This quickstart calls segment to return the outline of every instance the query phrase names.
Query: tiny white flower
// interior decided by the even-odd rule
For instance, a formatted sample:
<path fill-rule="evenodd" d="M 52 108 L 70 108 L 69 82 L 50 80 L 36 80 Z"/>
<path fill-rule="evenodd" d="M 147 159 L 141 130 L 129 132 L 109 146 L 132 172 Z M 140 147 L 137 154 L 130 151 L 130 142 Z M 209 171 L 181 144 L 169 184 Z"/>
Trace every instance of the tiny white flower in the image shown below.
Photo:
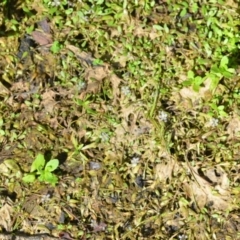
<path fill-rule="evenodd" d="M 211 127 L 215 127 L 219 125 L 218 124 L 219 120 L 215 118 L 211 118 L 209 122 L 209 124 Z"/>
<path fill-rule="evenodd" d="M 161 121 L 166 122 L 167 122 L 167 120 L 168 116 L 166 112 L 162 111 L 160 113 L 159 111 L 159 116 L 158 116 Z"/>
<path fill-rule="evenodd" d="M 86 82 L 82 81 L 81 80 L 78 84 L 78 90 L 84 90 L 82 89 L 86 88 Z"/>
<path fill-rule="evenodd" d="M 95 162 L 91 161 L 89 165 L 90 165 L 90 169 L 93 170 L 99 170 L 101 167 L 101 163 L 97 162 Z"/>
<path fill-rule="evenodd" d="M 109 139 L 109 134 L 105 132 L 102 132 L 100 136 L 102 142 L 107 142 Z"/>
<path fill-rule="evenodd" d="M 53 0 L 51 3 L 52 6 L 59 6 L 61 4 L 59 0 Z"/>
<path fill-rule="evenodd" d="M 49 195 L 51 194 L 46 194 L 42 196 L 41 201 L 41 202 L 45 202 L 49 201 L 51 196 Z"/>
<path fill-rule="evenodd" d="M 183 234 L 184 235 L 180 235 L 179 234 L 178 239 L 183 240 L 187 240 L 187 236 Z"/>
<path fill-rule="evenodd" d="M 128 86 L 122 86 L 121 90 L 124 95 L 126 96 L 131 94 L 131 92 Z"/>
<path fill-rule="evenodd" d="M 136 167 L 139 162 L 140 158 L 141 157 L 135 156 L 131 159 L 131 163 L 132 167 Z"/>

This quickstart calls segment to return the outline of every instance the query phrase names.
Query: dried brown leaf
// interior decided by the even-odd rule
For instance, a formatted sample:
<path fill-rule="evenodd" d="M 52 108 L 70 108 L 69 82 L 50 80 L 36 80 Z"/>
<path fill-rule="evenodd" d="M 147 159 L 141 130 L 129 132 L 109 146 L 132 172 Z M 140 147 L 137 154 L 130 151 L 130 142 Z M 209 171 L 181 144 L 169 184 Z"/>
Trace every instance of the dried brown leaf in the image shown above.
<path fill-rule="evenodd" d="M 79 48 L 72 45 L 67 45 L 66 48 L 74 53 L 76 56 L 83 64 L 85 66 L 91 65 L 94 60 L 94 59 L 91 55 L 91 54 L 80 50 Z"/>
<path fill-rule="evenodd" d="M 10 232 L 12 229 L 12 220 L 11 215 L 13 214 L 13 210 L 12 205 L 11 207 L 8 203 L 4 203 L 1 208 L 0 211 L 0 225 L 3 226 L 6 231 Z"/>
<path fill-rule="evenodd" d="M 88 68 L 85 73 L 86 83 L 87 81 L 87 86 L 85 90 L 80 94 L 79 98 L 82 99 L 84 98 L 87 93 L 96 93 L 100 91 L 102 84 L 103 80 L 108 76 L 109 72 L 108 66 L 106 65 L 102 66 L 100 66 Z"/>
<path fill-rule="evenodd" d="M 228 210 L 232 208 L 232 200 L 230 195 L 228 191 L 221 186 L 216 184 L 215 189 L 211 182 L 206 180 L 206 179 L 199 175 L 197 166 L 193 168 L 189 169 L 193 177 L 191 181 L 185 181 L 183 185 L 185 192 L 189 198 L 190 198 L 195 201 L 200 209 L 204 207 L 209 204 L 211 204 L 214 209 L 225 211 L 228 209 Z M 225 177 L 223 177 L 223 183 L 221 184 L 226 185 L 225 181 L 226 181 Z M 209 177 L 211 177 L 210 175 L 209 173 Z"/>
<path fill-rule="evenodd" d="M 174 173 L 178 172 L 179 166 L 177 162 L 174 159 L 170 158 L 165 162 L 163 162 L 156 165 L 155 170 L 155 179 L 161 182 L 166 182 L 167 180 L 171 180 L 173 173 Z"/>
<path fill-rule="evenodd" d="M 51 44 L 53 42 L 52 37 L 50 34 L 45 33 L 38 30 L 34 31 L 33 31 L 31 35 L 32 35 L 32 37 L 36 43 L 37 43 L 41 46 Z"/>
<path fill-rule="evenodd" d="M 229 139 L 232 139 L 238 135 L 240 131 L 240 117 L 236 115 L 235 114 L 231 120 L 230 120 L 228 125 L 227 128 L 227 132 L 229 135 Z"/>
<path fill-rule="evenodd" d="M 216 185 L 220 185 L 222 189 L 228 190 L 227 189 L 229 188 L 229 180 L 227 176 L 227 174 L 222 167 L 218 166 L 214 168 L 212 167 L 204 171 L 204 176 L 208 179 L 213 183 Z"/>
<path fill-rule="evenodd" d="M 50 34 L 51 32 L 51 30 L 49 22 L 45 19 L 44 19 L 38 22 L 39 29 L 40 27 L 42 29 L 44 33 Z"/>
<path fill-rule="evenodd" d="M 193 106 L 198 105 L 201 98 L 207 101 L 211 99 L 212 97 L 211 85 L 211 81 L 210 79 L 206 79 L 204 82 L 204 87 L 201 87 L 198 92 L 193 90 L 192 86 L 187 87 L 183 87 L 179 92 L 178 90 L 173 92 L 171 98 L 171 100 L 175 102 L 178 105 L 183 107 L 184 109 L 189 110 L 193 108 Z"/>
<path fill-rule="evenodd" d="M 93 232 L 98 232 L 105 231 L 105 230 L 107 226 L 108 225 L 103 222 L 97 222 L 96 220 L 92 220 L 91 225 L 92 229 L 93 227 Z"/>
<path fill-rule="evenodd" d="M 111 83 L 113 92 L 113 105 L 115 105 L 116 104 L 120 94 L 119 86 L 122 80 L 123 79 L 121 79 L 114 74 L 111 74 L 110 78 L 109 79 Z"/>
<path fill-rule="evenodd" d="M 88 81 L 93 80 L 101 82 L 102 80 L 108 76 L 110 71 L 109 72 L 109 67 L 106 63 L 104 66 L 98 66 L 90 68 L 88 68 L 85 74 L 85 76 Z"/>
<path fill-rule="evenodd" d="M 41 106 L 42 104 L 47 112 L 52 112 L 57 103 L 56 102 L 54 98 L 55 98 L 56 94 L 57 93 L 51 90 L 48 90 L 42 94 L 42 99 Z"/>
<path fill-rule="evenodd" d="M 32 9 L 34 9 L 37 13 L 38 16 L 46 15 L 44 13 L 46 10 L 45 6 L 38 1 L 40 0 L 34 0 L 31 2 L 32 6 L 31 4 Z"/>

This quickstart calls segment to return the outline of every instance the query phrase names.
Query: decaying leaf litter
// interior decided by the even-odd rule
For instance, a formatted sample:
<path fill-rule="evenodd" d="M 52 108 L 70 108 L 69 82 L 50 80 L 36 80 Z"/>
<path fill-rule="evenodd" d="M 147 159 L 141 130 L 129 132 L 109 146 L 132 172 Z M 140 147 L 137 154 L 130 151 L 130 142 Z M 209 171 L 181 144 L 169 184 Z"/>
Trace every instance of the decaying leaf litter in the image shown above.
<path fill-rule="evenodd" d="M 0 132 L 1 150 L 0 165 L 1 198 L 0 213 L 1 239 L 145 239 L 239 239 L 239 142 L 239 79 L 238 60 L 239 24 L 238 5 L 233 2 L 212 3 L 167 1 L 127 2 L 122 6 L 114 2 L 105 3 L 101 1 L 90 3 L 79 1 L 57 2 L 35 1 L 28 3 L 17 1 L 14 11 L 10 2 L 4 0 L 0 33 L 1 56 L 0 63 L 1 84 L 0 89 L 1 105 Z M 30 184 L 22 181 L 24 174 L 29 173 L 32 162 L 39 153 L 43 153 L 48 161 L 55 158 L 61 163 L 54 173 L 59 179 L 55 186 L 37 180 Z"/>

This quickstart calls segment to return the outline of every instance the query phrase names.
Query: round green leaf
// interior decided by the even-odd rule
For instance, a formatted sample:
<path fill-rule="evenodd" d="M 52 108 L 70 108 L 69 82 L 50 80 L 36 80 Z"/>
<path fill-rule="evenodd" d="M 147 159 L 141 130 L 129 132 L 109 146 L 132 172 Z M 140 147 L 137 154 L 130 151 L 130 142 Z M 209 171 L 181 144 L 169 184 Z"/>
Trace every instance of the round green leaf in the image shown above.
<path fill-rule="evenodd" d="M 45 181 L 47 183 L 52 183 L 50 184 L 55 185 L 58 181 L 58 180 L 57 176 L 56 176 L 50 172 L 45 172 L 44 176 L 44 180 L 42 181 Z"/>
<path fill-rule="evenodd" d="M 45 172 L 51 172 L 55 170 L 59 165 L 59 163 L 58 159 L 53 159 L 51 160 L 47 163 L 45 168 Z"/>
<path fill-rule="evenodd" d="M 45 159 L 43 154 L 38 154 L 33 163 L 32 164 L 30 172 L 34 172 L 35 170 L 40 171 L 42 168 L 43 170 L 43 168 L 45 164 Z"/>
<path fill-rule="evenodd" d="M 36 181 L 35 180 L 35 175 L 33 174 L 26 174 L 22 179 L 24 182 L 29 183 Z"/>

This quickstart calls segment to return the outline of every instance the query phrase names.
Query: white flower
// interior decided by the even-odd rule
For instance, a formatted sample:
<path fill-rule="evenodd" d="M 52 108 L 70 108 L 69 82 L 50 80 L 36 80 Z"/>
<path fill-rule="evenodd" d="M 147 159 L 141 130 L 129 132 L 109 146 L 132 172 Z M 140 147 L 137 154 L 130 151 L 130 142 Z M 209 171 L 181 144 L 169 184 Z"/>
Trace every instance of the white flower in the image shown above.
<path fill-rule="evenodd" d="M 136 167 L 139 162 L 140 158 L 141 157 L 135 156 L 131 159 L 131 163 L 132 167 Z"/>
<path fill-rule="evenodd" d="M 73 4 L 71 1 L 70 1 L 68 1 L 68 6 L 71 6 L 72 8 Z"/>
<path fill-rule="evenodd" d="M 86 82 L 82 81 L 80 81 L 77 86 L 78 88 L 78 90 L 82 90 L 86 88 Z"/>
<path fill-rule="evenodd" d="M 47 194 L 43 195 L 41 199 L 41 202 L 45 202 L 49 201 L 51 196 L 50 195 L 48 192 Z"/>
<path fill-rule="evenodd" d="M 91 161 L 89 165 L 90 165 L 90 169 L 93 170 L 99 170 L 101 167 L 101 163 L 97 162 L 95 162 Z"/>
<path fill-rule="evenodd" d="M 179 235 L 178 238 L 180 240 L 186 240 L 187 238 L 187 236 L 183 234 L 184 235 Z"/>
<path fill-rule="evenodd" d="M 126 96 L 131 94 L 131 92 L 128 86 L 122 86 L 121 90 L 124 95 L 126 95 Z"/>
<path fill-rule="evenodd" d="M 102 142 L 107 142 L 109 139 L 109 134 L 105 132 L 102 132 L 100 136 Z"/>
<path fill-rule="evenodd" d="M 212 118 L 211 120 L 210 118 L 209 124 L 211 127 L 215 127 L 219 125 L 218 124 L 219 120 L 214 118 Z"/>
<path fill-rule="evenodd" d="M 61 4 L 59 0 L 53 0 L 51 3 L 52 6 L 59 6 Z"/>
<path fill-rule="evenodd" d="M 158 116 L 161 121 L 166 122 L 167 122 L 167 120 L 168 116 L 166 112 L 162 111 L 160 113 L 159 111 L 159 116 Z"/>

